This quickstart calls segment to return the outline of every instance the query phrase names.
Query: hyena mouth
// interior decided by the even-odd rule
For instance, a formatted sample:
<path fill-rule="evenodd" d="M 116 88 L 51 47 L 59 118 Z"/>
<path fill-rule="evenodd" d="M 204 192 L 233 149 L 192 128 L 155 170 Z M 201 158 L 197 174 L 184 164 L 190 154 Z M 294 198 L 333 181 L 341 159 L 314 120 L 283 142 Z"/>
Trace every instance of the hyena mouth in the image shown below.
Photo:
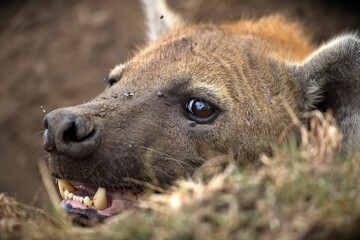
<path fill-rule="evenodd" d="M 108 217 L 113 216 L 131 207 L 134 207 L 138 205 L 139 201 L 147 199 L 152 192 L 150 189 L 145 189 L 140 187 L 128 188 L 124 188 L 116 190 L 111 190 L 111 191 L 101 187 L 95 187 L 77 182 L 73 182 L 63 179 L 57 179 L 59 190 L 63 199 L 60 204 L 62 208 L 64 208 L 66 212 L 79 216 L 86 219 L 91 219 L 96 218 L 101 221 Z"/>

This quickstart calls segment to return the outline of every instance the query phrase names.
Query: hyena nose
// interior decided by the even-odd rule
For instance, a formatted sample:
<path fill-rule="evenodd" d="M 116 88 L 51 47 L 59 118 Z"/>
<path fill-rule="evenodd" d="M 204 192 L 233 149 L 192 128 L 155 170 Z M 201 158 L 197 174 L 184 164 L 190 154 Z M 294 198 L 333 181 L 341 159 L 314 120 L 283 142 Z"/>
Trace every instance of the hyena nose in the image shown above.
<path fill-rule="evenodd" d="M 43 137 L 43 146 L 46 151 L 56 154 L 62 154 L 72 158 L 75 160 L 80 159 L 88 155 L 94 151 L 100 142 L 100 129 L 95 125 L 91 115 L 82 113 L 78 109 L 70 108 L 62 108 L 53 111 L 46 115 L 43 121 L 45 130 Z"/>

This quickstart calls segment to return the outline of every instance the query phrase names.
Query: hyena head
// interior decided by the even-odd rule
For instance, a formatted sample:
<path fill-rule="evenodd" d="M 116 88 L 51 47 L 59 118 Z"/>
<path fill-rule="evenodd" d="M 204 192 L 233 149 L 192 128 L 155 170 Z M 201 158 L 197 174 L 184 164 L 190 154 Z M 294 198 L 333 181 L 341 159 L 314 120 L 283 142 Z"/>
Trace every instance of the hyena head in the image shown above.
<path fill-rule="evenodd" d="M 359 139 L 358 120 L 359 105 L 358 100 L 359 84 L 360 48 L 359 39 L 354 35 L 344 35 L 313 51 L 308 41 L 302 34 L 297 24 L 289 23 L 281 16 L 271 16 L 255 21 L 243 21 L 220 25 L 209 24 L 189 26 L 171 31 L 140 51 L 128 62 L 116 66 L 106 79 L 110 86 L 101 94 L 86 104 L 54 110 L 45 117 L 44 147 L 50 154 L 48 166 L 53 176 L 59 180 L 60 192 L 65 199 L 62 204 L 68 211 L 85 215 L 110 216 L 119 210 L 112 209 L 126 206 L 129 191 L 136 200 L 144 191 L 141 183 L 149 183 L 166 188 L 177 178 L 191 175 L 198 168 L 206 165 L 210 159 L 230 158 L 242 165 L 257 165 L 259 152 L 271 153 L 271 146 L 291 124 L 289 109 L 298 116 L 319 106 L 323 109 L 332 108 L 343 133 L 348 135 L 349 148 L 357 148 Z"/>

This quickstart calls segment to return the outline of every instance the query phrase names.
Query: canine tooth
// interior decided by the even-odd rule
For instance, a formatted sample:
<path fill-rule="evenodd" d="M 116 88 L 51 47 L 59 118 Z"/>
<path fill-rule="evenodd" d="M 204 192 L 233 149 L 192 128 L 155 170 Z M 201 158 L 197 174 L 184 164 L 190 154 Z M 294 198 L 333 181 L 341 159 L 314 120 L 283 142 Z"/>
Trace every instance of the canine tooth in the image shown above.
<path fill-rule="evenodd" d="M 138 200 L 137 199 L 137 197 L 132 193 L 134 192 L 128 191 L 127 191 L 121 196 L 127 200 L 134 201 Z"/>
<path fill-rule="evenodd" d="M 74 195 L 74 194 L 70 192 L 68 195 L 69 200 L 70 199 L 73 199 Z"/>
<path fill-rule="evenodd" d="M 68 199 L 69 192 L 70 191 L 66 190 L 64 192 L 64 199 Z"/>
<path fill-rule="evenodd" d="M 91 199 L 90 201 L 90 198 L 87 196 L 86 196 L 83 201 L 85 206 L 89 207 L 92 206 L 93 203 Z"/>
<path fill-rule="evenodd" d="M 99 187 L 93 198 L 93 204 L 96 209 L 101 210 L 105 209 L 107 205 L 106 189 L 104 188 Z"/>
<path fill-rule="evenodd" d="M 74 192 L 76 190 L 74 186 L 68 181 L 63 179 L 58 179 L 58 186 L 60 193 L 63 198 L 65 198 L 64 192 L 66 191 L 64 190 L 68 190 L 68 192 Z"/>

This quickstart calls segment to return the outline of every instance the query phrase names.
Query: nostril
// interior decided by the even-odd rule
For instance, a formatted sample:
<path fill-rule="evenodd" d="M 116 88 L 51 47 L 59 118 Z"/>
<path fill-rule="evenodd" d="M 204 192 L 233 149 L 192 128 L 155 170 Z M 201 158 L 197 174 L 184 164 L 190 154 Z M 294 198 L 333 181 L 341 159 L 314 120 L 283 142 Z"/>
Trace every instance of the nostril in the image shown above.
<path fill-rule="evenodd" d="M 78 117 L 77 119 L 69 124 L 68 129 L 63 132 L 63 140 L 65 143 L 74 142 L 81 142 L 85 140 L 95 134 L 95 130 L 91 121 L 89 121 L 81 117 Z"/>
<path fill-rule="evenodd" d="M 75 122 L 73 122 L 70 126 L 68 130 L 64 131 L 63 136 L 63 141 L 66 142 L 79 142 L 79 140 L 76 135 L 76 129 Z"/>
<path fill-rule="evenodd" d="M 76 159 L 81 159 L 95 151 L 101 140 L 101 130 L 102 128 L 100 124 L 95 124 L 94 120 L 90 114 L 86 113 L 85 114 L 72 108 L 56 109 L 50 113 L 44 118 L 43 123 L 45 130 L 43 137 L 43 145 L 45 150 L 54 154 L 66 155 L 69 157 Z"/>
<path fill-rule="evenodd" d="M 94 124 L 93 119 L 88 117 L 80 116 L 75 119 L 74 125 L 75 129 L 76 137 L 77 140 L 84 140 L 90 137 L 91 135 L 94 131 Z"/>

